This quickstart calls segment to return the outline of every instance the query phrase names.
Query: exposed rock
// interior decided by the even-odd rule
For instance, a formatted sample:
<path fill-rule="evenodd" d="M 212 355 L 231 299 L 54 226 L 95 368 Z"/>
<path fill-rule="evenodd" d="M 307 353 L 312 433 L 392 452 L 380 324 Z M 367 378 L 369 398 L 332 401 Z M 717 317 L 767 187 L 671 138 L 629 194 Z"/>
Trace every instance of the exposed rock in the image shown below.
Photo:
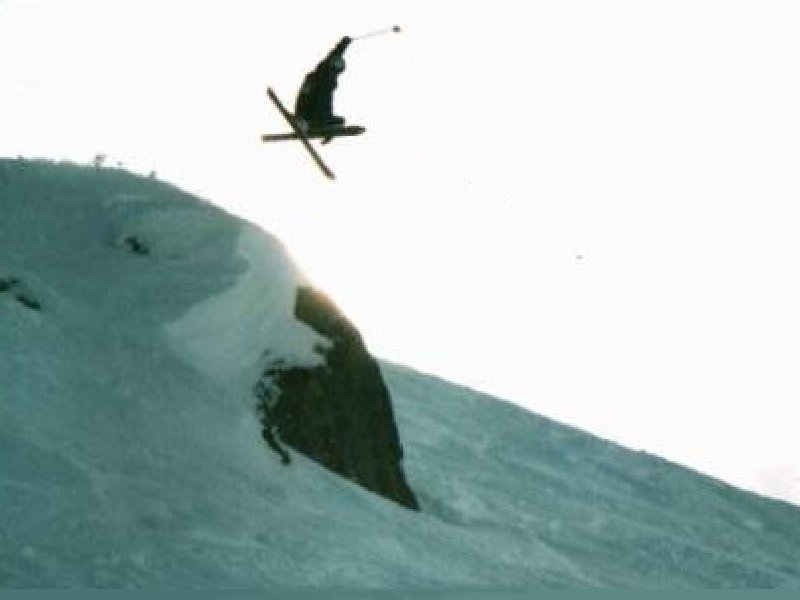
<path fill-rule="evenodd" d="M 402 451 L 392 409 L 391 399 L 377 363 L 368 353 L 358 332 L 327 297 L 310 288 L 302 287 L 298 291 L 294 315 L 332 342 L 331 348 L 318 349 L 325 357 L 325 365 L 314 368 L 285 367 L 279 364 L 271 366 L 264 374 L 269 383 L 259 388 L 265 429 L 277 434 L 285 444 L 371 491 L 380 494 L 409 508 L 418 510 L 418 503 L 407 482 L 401 466 Z"/>
<path fill-rule="evenodd" d="M 125 249 L 132 253 L 142 255 L 148 255 L 150 252 L 149 248 L 138 238 L 132 235 L 128 235 L 122 240 L 122 244 Z"/>
<path fill-rule="evenodd" d="M 9 278 L 0 278 L 0 293 L 7 292 L 11 293 L 13 298 L 28 308 L 34 310 L 41 310 L 42 307 L 40 301 L 27 292 L 20 292 L 19 287 L 21 283 L 19 279 L 13 277 Z"/>
<path fill-rule="evenodd" d="M 30 296 L 23 294 L 15 294 L 14 297 L 16 300 L 28 308 L 34 310 L 41 310 L 41 303 L 36 299 Z"/>
<path fill-rule="evenodd" d="M 0 278 L 0 292 L 9 291 L 12 287 L 16 286 L 19 282 L 16 278 Z"/>

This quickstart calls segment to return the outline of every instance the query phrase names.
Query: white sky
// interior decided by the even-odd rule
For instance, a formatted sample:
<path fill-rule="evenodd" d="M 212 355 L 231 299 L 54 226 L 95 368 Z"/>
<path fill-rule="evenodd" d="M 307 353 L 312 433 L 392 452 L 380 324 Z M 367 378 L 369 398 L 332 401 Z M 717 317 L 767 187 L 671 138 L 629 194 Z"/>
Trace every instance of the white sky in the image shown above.
<path fill-rule="evenodd" d="M 792 2 L 573 2 L 381 2 L 351 1 L 295 3 L 240 0 L 0 0 L 0 154 L 89 160 L 98 153 L 198 193 L 278 234 L 306 273 L 353 318 L 375 354 L 524 403 L 532 410 L 726 478 L 734 483 L 800 501 L 800 436 L 796 435 L 800 377 L 800 289 L 797 285 L 800 107 L 798 22 Z M 345 34 L 353 36 L 396 24 L 404 33 L 354 42 L 335 102 L 337 112 L 368 128 L 367 136 L 330 143 L 321 153 L 339 177 L 335 183 L 323 179 L 297 143 L 262 145 L 257 135 L 287 129 L 263 94 L 271 84 L 290 106 L 303 75 Z"/>

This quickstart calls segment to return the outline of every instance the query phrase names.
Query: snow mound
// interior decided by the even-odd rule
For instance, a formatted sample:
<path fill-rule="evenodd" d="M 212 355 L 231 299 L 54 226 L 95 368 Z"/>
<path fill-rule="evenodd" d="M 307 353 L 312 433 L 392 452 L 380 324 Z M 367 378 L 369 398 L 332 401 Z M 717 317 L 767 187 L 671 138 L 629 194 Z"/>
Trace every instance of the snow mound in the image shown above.
<path fill-rule="evenodd" d="M 252 388 L 267 351 L 297 365 L 316 366 L 328 341 L 293 317 L 293 302 L 303 278 L 274 238 L 209 204 L 168 185 L 121 171 L 18 160 L 0 160 L 0 535 L 0 586 L 5 587 L 467 587 L 541 586 L 692 587 L 800 587 L 800 509 L 755 496 L 648 455 L 633 452 L 472 391 L 384 362 L 381 367 L 394 403 L 409 481 L 423 510 L 417 513 L 370 493 L 299 455 L 285 467 L 262 441 Z"/>

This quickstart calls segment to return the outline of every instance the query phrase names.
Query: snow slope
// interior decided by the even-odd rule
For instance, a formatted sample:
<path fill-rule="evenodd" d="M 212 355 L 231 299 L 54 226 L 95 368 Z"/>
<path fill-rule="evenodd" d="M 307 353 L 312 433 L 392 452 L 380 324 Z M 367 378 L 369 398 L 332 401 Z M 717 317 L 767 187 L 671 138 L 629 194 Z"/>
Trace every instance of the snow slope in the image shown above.
<path fill-rule="evenodd" d="M 0 587 L 391 587 L 442 586 L 800 587 L 800 508 L 750 494 L 651 456 L 636 453 L 494 399 L 396 365 L 381 364 L 394 401 L 409 481 L 423 507 L 420 514 L 373 495 L 296 454 L 287 468 L 262 443 L 252 388 L 268 352 L 301 366 L 320 362 L 316 349 L 329 343 L 292 317 L 294 291 L 304 279 L 275 239 L 237 218 L 165 184 L 121 171 L 0 159 L 0 280 L 17 280 L 0 298 Z M 19 298 L 35 298 L 38 309 Z"/>

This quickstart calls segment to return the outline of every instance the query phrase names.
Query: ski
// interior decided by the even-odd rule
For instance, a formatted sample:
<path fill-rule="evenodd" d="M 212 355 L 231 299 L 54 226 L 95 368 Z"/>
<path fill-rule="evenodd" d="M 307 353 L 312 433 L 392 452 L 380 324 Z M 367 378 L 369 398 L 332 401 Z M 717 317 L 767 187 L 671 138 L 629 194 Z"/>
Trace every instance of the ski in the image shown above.
<path fill-rule="evenodd" d="M 292 114 L 288 112 L 273 90 L 268 87 L 267 92 L 269 97 L 276 107 L 292 128 L 297 137 L 302 143 L 314 161 L 326 177 L 331 179 L 335 179 L 335 175 L 328 167 L 313 147 L 305 133 L 301 130 Z"/>
<path fill-rule="evenodd" d="M 328 130 L 308 132 L 304 135 L 308 139 L 334 139 L 334 138 L 359 135 L 367 131 L 363 126 L 355 125 L 350 126 L 345 126 Z M 295 133 L 278 133 L 276 134 L 261 134 L 261 140 L 265 142 L 298 140 L 299 136 Z"/>

